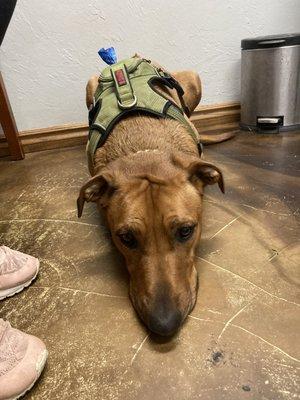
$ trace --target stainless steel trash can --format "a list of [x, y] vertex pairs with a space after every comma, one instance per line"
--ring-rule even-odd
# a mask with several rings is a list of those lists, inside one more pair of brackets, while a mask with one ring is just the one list
[[241, 121], [240, 125], [242, 129], [255, 130], [262, 132], [277, 132], [295, 129], [300, 129], [300, 33], [296, 34], [290, 34], [261, 37], [257, 37], [252, 39], [245, 39], [241, 41], [242, 52], [241, 73]]

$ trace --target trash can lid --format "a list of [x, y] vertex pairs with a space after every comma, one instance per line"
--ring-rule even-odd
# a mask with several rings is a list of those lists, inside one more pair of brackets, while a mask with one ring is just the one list
[[300, 33], [292, 33], [290, 34], [282, 34], [250, 38], [243, 39], [241, 42], [241, 46], [242, 50], [255, 49], [259, 49], [277, 47], [297, 45], [300, 45]]

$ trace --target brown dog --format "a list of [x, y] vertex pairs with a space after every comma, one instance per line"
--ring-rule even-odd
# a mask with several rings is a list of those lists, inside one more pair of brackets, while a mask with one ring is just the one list
[[[125, 258], [130, 277], [130, 297], [137, 312], [149, 329], [161, 335], [172, 335], [180, 326], [195, 304], [197, 295], [197, 273], [195, 267], [195, 249], [201, 234], [202, 200], [204, 185], [218, 183], [221, 190], [224, 191], [222, 172], [215, 166], [200, 159], [197, 146], [185, 127], [175, 120], [136, 114], [122, 119], [114, 128], [104, 146], [97, 150], [94, 159], [94, 167], [90, 167], [93, 178], [82, 187], [78, 201], [80, 213], [86, 200], [96, 202], [105, 215], [114, 243]], [[201, 100], [201, 83], [197, 73], [186, 71], [172, 74], [185, 90], [184, 100], [191, 113]], [[98, 77], [92, 77], [87, 84], [87, 103], [88, 109], [93, 103], [93, 96], [98, 84]], [[180, 104], [177, 94], [167, 88], [157, 88], [174, 101]]]

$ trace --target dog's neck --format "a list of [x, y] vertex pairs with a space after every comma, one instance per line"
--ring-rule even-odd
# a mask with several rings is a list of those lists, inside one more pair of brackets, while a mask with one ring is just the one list
[[176, 121], [169, 119], [160, 119], [143, 115], [136, 115], [120, 121], [115, 128], [103, 147], [99, 148], [96, 152], [94, 161], [95, 167], [92, 175], [100, 173], [102, 168], [116, 160], [130, 157], [139, 163], [152, 157], [156, 158], [163, 154], [167, 156], [173, 151], [177, 151], [193, 155], [198, 155], [198, 150], [193, 139], [186, 130], [187, 129]]

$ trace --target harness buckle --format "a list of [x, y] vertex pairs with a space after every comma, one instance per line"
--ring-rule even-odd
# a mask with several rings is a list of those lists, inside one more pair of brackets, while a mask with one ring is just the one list
[[184, 95], [184, 91], [182, 87], [179, 83], [174, 77], [169, 74], [168, 75], [166, 78], [169, 82], [176, 90], [179, 96], [183, 96]]
[[168, 72], [162, 69], [160, 69], [159, 72], [160, 76], [164, 78], [169, 84], [172, 88], [176, 89], [178, 95], [182, 97], [184, 95], [184, 91], [182, 87], [176, 79]]
[[122, 109], [129, 109], [135, 106], [137, 102], [137, 99], [135, 95], [133, 97], [133, 101], [131, 103], [127, 104], [125, 104], [121, 103], [119, 99], [117, 100], [118, 104], [118, 106]]

